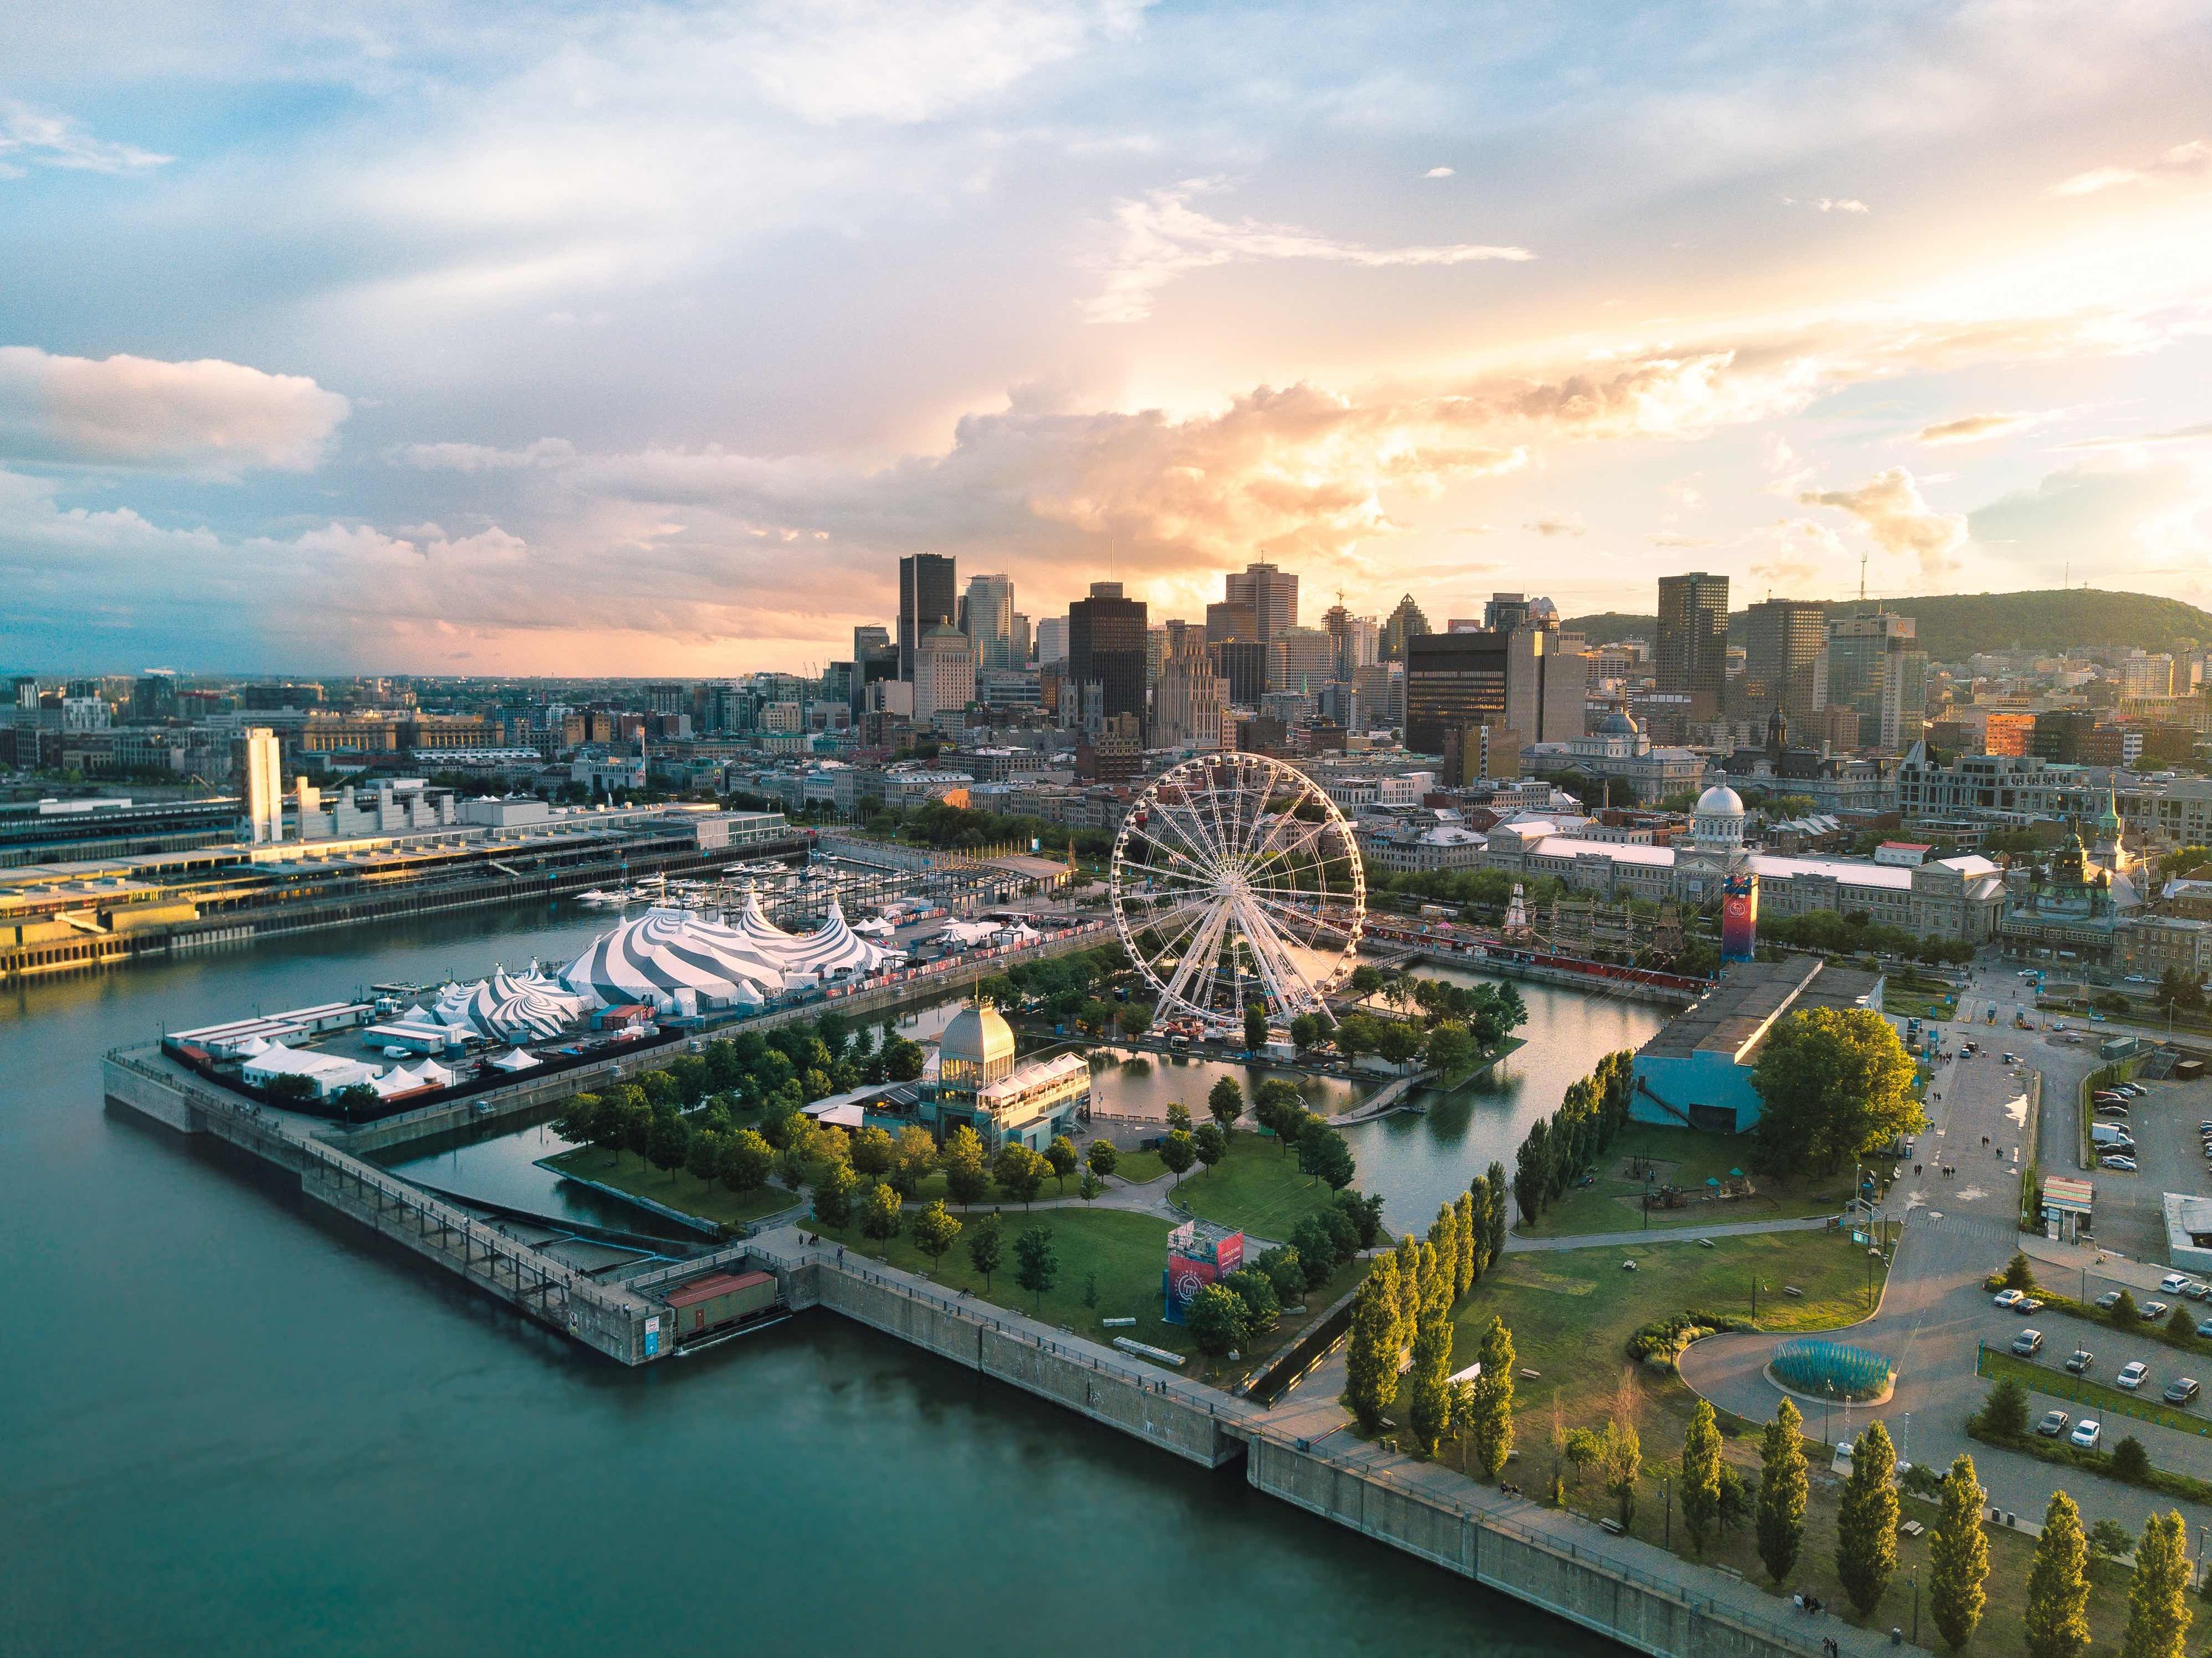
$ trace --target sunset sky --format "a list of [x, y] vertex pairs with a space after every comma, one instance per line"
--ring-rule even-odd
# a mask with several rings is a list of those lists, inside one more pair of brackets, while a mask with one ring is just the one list
[[1334, 593], [1379, 616], [1409, 590], [1439, 622], [1497, 587], [1552, 595], [1565, 613], [1650, 608], [1662, 572], [1726, 571], [1735, 599], [1849, 594], [1907, 595], [2090, 583], [2212, 602], [2212, 15], [2203, 4], [1490, 5], [807, 4], [78, 0], [0, 15], [0, 667], [726, 674], [845, 657], [853, 623], [891, 619], [899, 554], [929, 550], [1014, 576], [1020, 609], [1049, 615], [1110, 567], [1161, 616], [1200, 616], [1223, 570], [1265, 556], [1304, 574], [1310, 620]]

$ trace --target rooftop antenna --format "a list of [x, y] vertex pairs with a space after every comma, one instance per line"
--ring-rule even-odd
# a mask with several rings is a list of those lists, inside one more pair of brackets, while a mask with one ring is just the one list
[[1863, 548], [1862, 554], [1858, 598], [1861, 604], [1864, 603], [1866, 597], [1865, 583], [1868, 554], [1867, 549]]

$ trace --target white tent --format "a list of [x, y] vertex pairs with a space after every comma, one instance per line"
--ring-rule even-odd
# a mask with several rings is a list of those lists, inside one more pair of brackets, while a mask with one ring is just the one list
[[489, 1063], [495, 1068], [505, 1072], [514, 1072], [537, 1067], [542, 1062], [518, 1047], [507, 1052], [495, 1057]]
[[318, 1097], [326, 1097], [347, 1087], [362, 1083], [374, 1085], [381, 1074], [379, 1067], [335, 1055], [289, 1049], [280, 1044], [272, 1044], [247, 1061], [241, 1071], [245, 1081], [255, 1086], [264, 1086], [279, 1076], [295, 1075], [306, 1076], [313, 1083]]

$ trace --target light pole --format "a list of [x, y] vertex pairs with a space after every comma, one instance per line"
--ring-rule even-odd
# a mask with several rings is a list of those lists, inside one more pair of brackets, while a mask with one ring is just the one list
[[1913, 1642], [1916, 1646], [1919, 1644], [1919, 1594], [1917, 1579], [1917, 1572], [1911, 1578], [1913, 1593]]

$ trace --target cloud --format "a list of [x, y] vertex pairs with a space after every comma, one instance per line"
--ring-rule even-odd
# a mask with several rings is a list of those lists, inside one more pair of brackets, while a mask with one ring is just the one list
[[1683, 548], [1711, 546], [1717, 544], [1715, 538], [1692, 536], [1672, 533], [1662, 533], [1650, 537], [1651, 544], [1657, 546]]
[[33, 346], [0, 346], [0, 455], [63, 463], [150, 469], [231, 478], [249, 468], [306, 472], [316, 466], [350, 406], [347, 399], [303, 376], [277, 375], [217, 359], [172, 363], [122, 354], [98, 359], [51, 355]]
[[0, 101], [0, 177], [21, 177], [27, 165], [115, 174], [143, 172], [166, 164], [174, 158], [124, 143], [98, 139], [87, 133], [69, 118], [45, 113], [14, 101]]
[[2039, 424], [2053, 418], [2048, 414], [2014, 412], [1976, 414], [1926, 425], [1916, 434], [1917, 442], [1931, 446], [1953, 445], [1980, 442]]
[[1936, 513], [1924, 501], [1911, 474], [1903, 468], [1889, 468], [1853, 491], [1803, 492], [1797, 497], [1802, 504], [1832, 507], [1850, 514], [1884, 552], [1917, 556], [1923, 578], [1947, 576], [1960, 567], [1956, 554], [1968, 539], [1967, 521], [1964, 515]]
[[1455, 169], [1448, 166], [1438, 166], [1427, 170], [1422, 176], [1427, 179], [1439, 179], [1455, 176]]
[[1580, 537], [1587, 533], [1587, 527], [1577, 512], [1563, 515], [1545, 515], [1523, 525], [1524, 528], [1546, 538], [1569, 537]]
[[1455, 265], [1473, 262], [1530, 260], [1534, 254], [1520, 247], [1460, 244], [1376, 248], [1329, 239], [1292, 227], [1247, 219], [1232, 223], [1208, 216], [1190, 205], [1195, 198], [1227, 188], [1221, 180], [1192, 180], [1117, 203], [1112, 216], [1119, 242], [1108, 260], [1103, 289], [1085, 308], [1085, 320], [1100, 324], [1130, 323], [1146, 318], [1159, 291], [1192, 271], [1243, 263], [1291, 260], [1344, 264], [1369, 268]]
[[396, 446], [386, 454], [395, 462], [422, 469], [465, 473], [550, 468], [568, 465], [578, 458], [574, 445], [564, 439], [544, 438], [514, 450], [463, 442], [421, 442]]
[[2109, 568], [2124, 549], [2156, 558], [2176, 558], [2201, 562], [2212, 549], [2212, 466], [2173, 455], [2154, 456], [2110, 450], [2051, 472], [2027, 488], [2012, 492], [1974, 511], [1970, 521], [1975, 539], [2006, 543], [2008, 553], [2052, 568], [2069, 560], [2080, 571], [2098, 559]]
[[1836, 212], [1856, 215], [1869, 215], [1871, 210], [1868, 204], [1856, 198], [1820, 197], [1802, 199], [1785, 195], [1779, 198], [1784, 205], [1805, 205], [1824, 214]]
[[2136, 436], [2113, 435], [2075, 441], [2064, 446], [2069, 448], [2099, 448], [2190, 443], [2212, 439], [2212, 423], [2202, 423], [2187, 426]]
[[2163, 179], [2199, 177], [2212, 172], [2212, 143], [2199, 138], [2174, 146], [2141, 167], [2103, 167], [2071, 176], [2051, 187], [2051, 193], [2062, 196], [2081, 196], [2124, 186], [2154, 182]]

